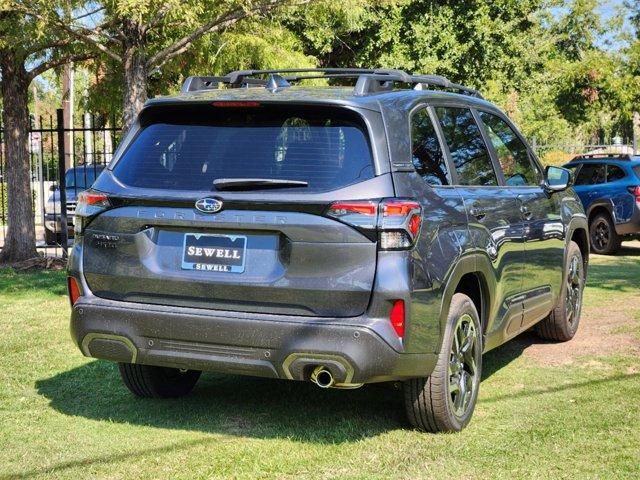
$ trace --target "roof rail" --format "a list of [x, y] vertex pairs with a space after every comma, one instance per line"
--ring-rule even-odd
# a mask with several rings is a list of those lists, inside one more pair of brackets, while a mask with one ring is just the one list
[[[256, 70], [245, 70], [233, 71], [223, 76], [188, 77], [181, 88], [183, 93], [203, 90], [220, 88], [220, 84], [226, 85], [233, 88], [259, 86], [263, 86], [273, 90], [286, 87], [292, 82], [310, 79], [351, 78], [356, 79], [354, 94], [361, 96], [380, 92], [393, 90], [396, 83], [403, 83], [413, 85], [413, 89], [420, 90], [425, 86], [433, 86], [456, 91], [462, 94], [483, 98], [477, 90], [451, 82], [445, 77], [434, 75], [412, 75], [402, 70], [394, 69], [329, 68], [308, 68], [292, 69]], [[258, 77], [268, 75], [267, 79]]]
[[575, 156], [571, 161], [593, 159], [608, 159], [629, 160], [633, 160], [633, 154], [609, 153], [593, 153], [591, 154], [583, 154]]

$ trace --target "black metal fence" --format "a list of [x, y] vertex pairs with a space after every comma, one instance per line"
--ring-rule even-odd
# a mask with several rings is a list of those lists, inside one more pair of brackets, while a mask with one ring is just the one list
[[[56, 117], [33, 119], [29, 134], [29, 143], [33, 212], [36, 228], [36, 245], [38, 250], [49, 256], [65, 256], [73, 233], [73, 217], [78, 193], [86, 189], [110, 160], [121, 135], [121, 131], [113, 118], [88, 114], [82, 115], [82, 125], [64, 129], [63, 111], [58, 109]], [[601, 152], [632, 154], [637, 151], [633, 143], [625, 141], [589, 145], [585, 144], [539, 144], [533, 139], [532, 146], [544, 164], [562, 165], [578, 154]], [[2, 142], [4, 132], [0, 123], [0, 250], [3, 246], [7, 229], [7, 214], [10, 207], [7, 203], [5, 176], [6, 163], [4, 157]]]
[[542, 162], [546, 165], [562, 165], [568, 162], [575, 156], [584, 154], [601, 153], [610, 153], [634, 155], [638, 152], [637, 145], [627, 139], [618, 139], [618, 141], [595, 143], [591, 144], [575, 143], [539, 144], [535, 139], [530, 143], [533, 149]]
[[[89, 186], [110, 160], [120, 138], [121, 130], [116, 124], [115, 119], [93, 114], [83, 114], [80, 126], [74, 125], [70, 128], [64, 128], [63, 111], [58, 109], [56, 116], [42, 117], [32, 119], [29, 134], [29, 147], [31, 174], [32, 209], [36, 227], [36, 248], [43, 254], [49, 256], [65, 256], [70, 239], [73, 235], [73, 218], [77, 195]], [[0, 249], [4, 246], [7, 230], [7, 217], [10, 206], [7, 202], [6, 165], [3, 145], [4, 131], [0, 123]]]

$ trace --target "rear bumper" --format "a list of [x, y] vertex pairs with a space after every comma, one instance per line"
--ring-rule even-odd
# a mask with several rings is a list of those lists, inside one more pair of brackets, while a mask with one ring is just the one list
[[[53, 232], [61, 232], [63, 228], [62, 220], [60, 215], [46, 214], [45, 217], [45, 228]], [[68, 215], [67, 220], [67, 227], [68, 233], [72, 235], [74, 231], [73, 215]]]
[[633, 213], [631, 217], [627, 222], [623, 223], [618, 223], [614, 226], [618, 235], [636, 235], [640, 234], [640, 206], [636, 205]]
[[373, 321], [364, 317], [346, 318], [317, 318], [290, 316], [255, 314], [141, 304], [108, 300], [89, 295], [80, 299], [73, 308], [71, 318], [71, 336], [85, 355], [114, 361], [296, 380], [308, 380], [313, 367], [323, 365], [330, 370], [336, 380], [337, 386], [347, 388], [366, 383], [429, 376], [438, 358], [435, 354], [406, 354], [393, 348]]

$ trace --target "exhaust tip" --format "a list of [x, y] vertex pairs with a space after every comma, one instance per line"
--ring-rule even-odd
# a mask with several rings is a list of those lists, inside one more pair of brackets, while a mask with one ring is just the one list
[[334, 385], [335, 381], [330, 371], [321, 365], [314, 369], [310, 377], [311, 381], [321, 388], [329, 388]]

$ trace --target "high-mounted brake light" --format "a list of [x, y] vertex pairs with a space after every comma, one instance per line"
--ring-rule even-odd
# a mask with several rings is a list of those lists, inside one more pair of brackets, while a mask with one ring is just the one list
[[71, 304], [71, 306], [75, 305], [75, 304], [81, 295], [80, 289], [76, 279], [72, 276], [67, 277], [68, 291], [69, 297]]
[[260, 102], [252, 101], [217, 101], [212, 103], [212, 106], [216, 107], [227, 108], [239, 108], [246, 107], [253, 108], [262, 106]]
[[399, 338], [403, 339], [405, 332], [405, 306], [403, 300], [395, 300], [392, 307], [390, 314], [390, 320], [391, 324]]

